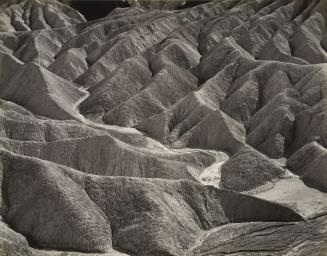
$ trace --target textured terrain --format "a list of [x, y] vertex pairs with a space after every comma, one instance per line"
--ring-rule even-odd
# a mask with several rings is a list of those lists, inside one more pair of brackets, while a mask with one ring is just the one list
[[327, 256], [327, 19], [327, 0], [218, 0], [182, 10], [146, 10], [136, 7], [116, 9], [104, 18], [88, 21], [74, 9], [56, 1], [26, 0], [9, 6], [0, 12], [0, 256], [121, 256], [201, 256], [209, 255], [268, 256]]

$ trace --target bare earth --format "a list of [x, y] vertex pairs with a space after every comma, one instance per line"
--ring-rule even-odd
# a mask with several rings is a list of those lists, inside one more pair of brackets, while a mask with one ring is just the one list
[[0, 256], [202, 256], [206, 255], [261, 256], [327, 256], [327, 0], [217, 0], [181, 10], [156, 10], [167, 5], [151, 5], [150, 10], [137, 7], [115, 9], [108, 16], [88, 22], [77, 10], [54, 0], [23, 0], [0, 10]]

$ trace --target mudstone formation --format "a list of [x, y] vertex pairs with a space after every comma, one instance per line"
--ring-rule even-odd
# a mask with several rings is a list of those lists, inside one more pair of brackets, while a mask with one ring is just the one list
[[160, 256], [251, 255], [327, 256], [327, 63], [327, 0], [217, 0], [184, 10], [146, 10], [136, 7], [116, 9], [104, 18], [87, 22], [75, 9], [56, 1], [25, 0], [1, 9], [0, 17], [0, 256], [123, 256]]

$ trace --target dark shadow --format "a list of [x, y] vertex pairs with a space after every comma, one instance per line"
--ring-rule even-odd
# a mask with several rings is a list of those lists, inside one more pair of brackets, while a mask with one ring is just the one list
[[129, 4], [120, 0], [72, 0], [70, 4], [71, 6], [72, 7], [82, 13], [87, 20], [92, 20], [104, 17], [117, 7], [129, 7]]

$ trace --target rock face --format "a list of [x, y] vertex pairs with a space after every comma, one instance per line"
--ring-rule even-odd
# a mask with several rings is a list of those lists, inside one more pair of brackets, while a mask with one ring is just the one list
[[326, 0], [217, 0], [182, 10], [147, 10], [135, 7], [116, 9], [106, 17], [88, 22], [75, 10], [57, 1], [25, 0], [0, 10], [0, 255], [17, 256], [63, 256], [102, 255], [109, 256], [132, 255], [146, 256], [213, 255], [327, 255], [327, 168], [327, 50], [326, 32], [327, 4]]

